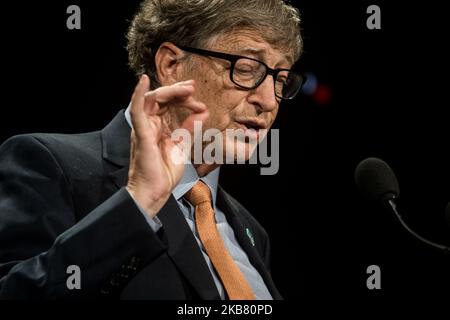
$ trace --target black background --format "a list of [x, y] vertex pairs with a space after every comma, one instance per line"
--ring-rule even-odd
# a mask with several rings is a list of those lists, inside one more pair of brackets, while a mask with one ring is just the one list
[[[330, 87], [331, 97], [330, 103], [320, 104], [306, 94], [282, 105], [275, 127], [280, 129], [280, 172], [274, 176], [260, 176], [258, 166], [223, 167], [221, 175], [221, 184], [251, 211], [266, 229], [272, 239], [273, 277], [282, 294], [288, 301], [329, 302], [341, 301], [374, 302], [422, 297], [450, 297], [450, 257], [426, 247], [406, 233], [392, 214], [380, 211], [360, 199], [353, 182], [354, 169], [361, 159], [375, 155], [387, 161], [394, 169], [400, 182], [402, 199], [401, 208], [409, 224], [419, 233], [431, 239], [450, 245], [450, 227], [445, 224], [444, 209], [450, 200], [449, 105], [447, 100], [448, 70], [447, 28], [444, 5], [435, 0], [418, 5], [403, 1], [394, 4], [382, 1], [320, 1], [306, 0], [294, 2], [302, 12], [305, 53], [296, 68], [316, 74], [321, 84]], [[119, 110], [127, 106], [135, 83], [134, 75], [128, 70], [125, 35], [127, 26], [140, 1], [80, 1], [36, 2], [27, 0], [2, 9], [0, 26], [2, 49], [0, 142], [15, 134], [31, 132], [54, 132], [73, 133], [97, 130], [105, 126]], [[81, 30], [68, 30], [66, 9], [71, 3], [81, 6]], [[380, 5], [382, 30], [368, 30], [366, 8], [372, 4]], [[366, 268], [373, 263], [381, 268], [381, 290], [368, 290]]]

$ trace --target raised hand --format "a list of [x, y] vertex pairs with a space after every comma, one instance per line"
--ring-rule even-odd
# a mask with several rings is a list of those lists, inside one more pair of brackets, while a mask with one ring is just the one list
[[171, 132], [164, 116], [170, 108], [187, 108], [192, 111], [183, 122], [181, 128], [186, 129], [193, 137], [194, 121], [204, 121], [208, 116], [207, 106], [193, 98], [195, 84], [193, 80], [181, 82], [168, 86], [161, 87], [149, 92], [150, 80], [147, 75], [143, 75], [136, 87], [132, 97], [130, 114], [133, 127], [131, 134], [131, 148], [130, 163], [127, 190], [151, 218], [155, 217], [167, 200], [171, 193], [182, 177], [184, 170], [184, 161], [174, 161], [174, 155], [182, 156], [188, 154], [187, 150], [183, 150], [183, 144], [171, 140]]

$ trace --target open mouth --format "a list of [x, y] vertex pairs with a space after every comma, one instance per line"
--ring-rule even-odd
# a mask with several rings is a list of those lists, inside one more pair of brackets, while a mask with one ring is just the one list
[[240, 129], [243, 129], [245, 134], [246, 138], [249, 138], [258, 139], [260, 134], [260, 130], [267, 128], [263, 120], [249, 119], [242, 119], [244, 120], [239, 120], [235, 121], [239, 124]]
[[245, 130], [250, 129], [248, 130], [253, 130], [258, 131], [265, 128], [266, 127], [263, 121], [257, 120], [241, 120], [243, 121], [238, 120], [237, 123]]

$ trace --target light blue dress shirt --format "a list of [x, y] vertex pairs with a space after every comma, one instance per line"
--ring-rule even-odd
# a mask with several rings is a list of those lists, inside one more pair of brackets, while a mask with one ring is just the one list
[[[225, 294], [223, 286], [207, 254], [199, 237], [195, 223], [194, 210], [193, 206], [187, 201], [183, 197], [200, 179], [210, 188], [214, 207], [217, 228], [231, 256], [244, 275], [258, 300], [272, 300], [272, 297], [259, 273], [250, 262], [247, 255], [238, 242], [234, 234], [232, 227], [228, 224], [224, 213], [216, 206], [216, 202], [218, 183], [220, 168], [214, 170], [205, 176], [200, 178], [197, 173], [193, 165], [189, 163], [185, 165], [184, 175], [179, 183], [174, 189], [172, 194], [177, 201], [180, 208], [197, 242], [205, 260], [210, 270], [221, 298], [225, 300]], [[162, 225], [158, 218], [150, 219], [143, 209], [138, 206], [152, 228], [156, 232]], [[128, 123], [132, 128], [131, 118], [129, 111], [130, 105], [125, 112], [125, 116]]]

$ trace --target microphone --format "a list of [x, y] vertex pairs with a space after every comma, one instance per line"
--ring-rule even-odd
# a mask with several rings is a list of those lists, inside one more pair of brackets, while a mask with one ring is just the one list
[[[396, 202], [399, 197], [400, 191], [397, 179], [393, 171], [386, 162], [377, 158], [367, 158], [359, 163], [355, 171], [355, 182], [357, 187], [361, 192], [364, 197], [373, 202], [378, 202], [392, 210], [402, 225], [412, 236], [431, 247], [444, 251], [446, 253], [450, 253], [450, 247], [445, 246], [426, 239], [415, 232], [405, 223], [397, 208], [397, 204]], [[450, 203], [446, 210], [447, 219], [450, 219]]]
[[367, 199], [374, 202], [384, 202], [398, 198], [400, 193], [399, 185], [395, 175], [387, 163], [377, 158], [367, 158], [359, 163], [355, 171], [355, 182], [358, 188]]

